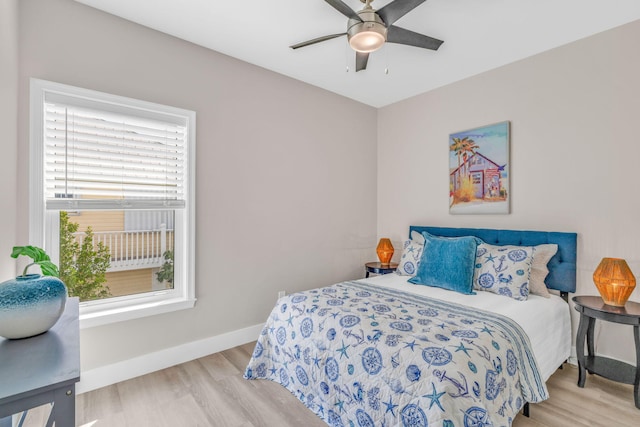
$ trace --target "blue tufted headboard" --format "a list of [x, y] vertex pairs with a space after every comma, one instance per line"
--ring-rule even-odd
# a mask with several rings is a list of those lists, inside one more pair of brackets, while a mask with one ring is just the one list
[[425, 231], [433, 235], [446, 237], [475, 236], [490, 244], [497, 245], [508, 245], [531, 246], [549, 243], [554, 243], [558, 245], [558, 253], [548, 262], [549, 274], [545, 280], [548, 288], [560, 291], [566, 299], [565, 293], [574, 293], [576, 289], [577, 233], [555, 232], [529, 231], [508, 230], [463, 228], [452, 228], [417, 226], [410, 226], [410, 233], [415, 230], [420, 233]]

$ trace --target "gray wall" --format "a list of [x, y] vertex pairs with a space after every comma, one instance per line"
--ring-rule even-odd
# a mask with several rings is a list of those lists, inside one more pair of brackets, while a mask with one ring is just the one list
[[[92, 369], [264, 322], [280, 290], [291, 292], [362, 276], [363, 263], [376, 253], [376, 110], [348, 99], [163, 34], [69, 0], [23, 0], [19, 2], [19, 133], [18, 137], [20, 212], [27, 212], [28, 128], [28, 79], [33, 77], [194, 110], [197, 114], [197, 155], [196, 288], [198, 301], [194, 309], [82, 330], [81, 338], [82, 370]], [[27, 241], [27, 215], [21, 215], [17, 222], [20, 241]], [[3, 155], [2, 167], [13, 162]]]
[[6, 280], [15, 276], [15, 264], [9, 256], [12, 248], [16, 243], [16, 211], [13, 207], [16, 201], [16, 161], [17, 139], [18, 63], [18, 0], [2, 0], [0, 4], [0, 129], [2, 129], [2, 139], [0, 143], [2, 150], [2, 167], [0, 167], [0, 180], [3, 184], [0, 188], [0, 197], [3, 201], [5, 209], [0, 209], [0, 281]]
[[[578, 233], [578, 277], [577, 294], [598, 295], [592, 280], [593, 271], [603, 257], [625, 257], [636, 276], [640, 276], [640, 208], [638, 168], [640, 145], [637, 140], [637, 126], [640, 113], [640, 52], [637, 45], [640, 35], [640, 20], [632, 23], [456, 83], [381, 109], [378, 117], [378, 233], [399, 242], [406, 237], [408, 224], [540, 230], [571, 231]], [[448, 210], [448, 137], [451, 133], [506, 120], [511, 121], [511, 215], [449, 215]], [[628, 327], [597, 323], [597, 351], [635, 364], [632, 330]], [[630, 298], [640, 302], [640, 286]], [[571, 309], [575, 328], [578, 313]]]

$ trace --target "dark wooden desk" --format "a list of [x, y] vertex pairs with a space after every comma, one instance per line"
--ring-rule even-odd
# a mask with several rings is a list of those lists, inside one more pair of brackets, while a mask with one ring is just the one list
[[[634, 385], [634, 396], [635, 406], [640, 409], [640, 304], [635, 302], [627, 302], [624, 308], [606, 305], [600, 296], [577, 296], [572, 298], [575, 304], [574, 308], [580, 313], [580, 320], [576, 340], [576, 348], [579, 370], [578, 386], [583, 388], [586, 378], [586, 371], [592, 374], [596, 374], [614, 381]], [[595, 355], [594, 346], [594, 329], [596, 319], [622, 324], [632, 325], [636, 352], [636, 366], [631, 365], [617, 360]], [[587, 342], [588, 355], [584, 354], [585, 337]]]
[[35, 337], [17, 340], [0, 339], [0, 425], [5, 417], [48, 403], [54, 403], [46, 426], [52, 425], [55, 420], [55, 427], [75, 427], [75, 384], [80, 377], [79, 338], [79, 305], [78, 298], [69, 298], [66, 303], [65, 311], [57, 323], [47, 332]]

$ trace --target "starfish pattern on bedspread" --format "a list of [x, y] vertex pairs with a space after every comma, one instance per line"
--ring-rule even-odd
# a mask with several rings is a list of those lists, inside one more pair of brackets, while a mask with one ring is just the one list
[[546, 387], [540, 376], [527, 336], [517, 323], [503, 316], [469, 307], [359, 282], [345, 282], [328, 287], [293, 294], [278, 300], [259, 338], [244, 376], [248, 379], [268, 379], [282, 384], [330, 426], [389, 426], [393, 425], [453, 427], [508, 426], [525, 402], [540, 402], [548, 397]]

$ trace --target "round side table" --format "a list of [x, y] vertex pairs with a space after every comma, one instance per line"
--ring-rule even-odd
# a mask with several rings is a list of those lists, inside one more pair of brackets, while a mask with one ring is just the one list
[[394, 263], [392, 262], [388, 264], [383, 264], [379, 262], [370, 262], [365, 264], [366, 273], [365, 277], [368, 278], [371, 273], [382, 275], [394, 272], [398, 268], [398, 263]]
[[[596, 374], [614, 381], [634, 385], [634, 398], [635, 406], [640, 410], [640, 303], [628, 301], [624, 307], [607, 306], [599, 296], [576, 296], [571, 299], [575, 304], [574, 308], [580, 313], [580, 320], [576, 338], [576, 348], [579, 371], [578, 387], [583, 387], [586, 379], [586, 371], [592, 374]], [[597, 319], [620, 324], [632, 325], [636, 352], [636, 366], [605, 357], [595, 355], [594, 346], [594, 327]], [[587, 353], [585, 356], [585, 337], [587, 342]]]

